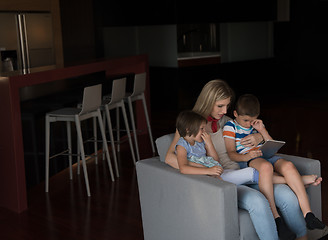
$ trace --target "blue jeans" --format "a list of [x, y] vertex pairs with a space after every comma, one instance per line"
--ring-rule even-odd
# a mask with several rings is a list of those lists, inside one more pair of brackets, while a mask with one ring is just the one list
[[[249, 212], [251, 218], [255, 229], [258, 235], [261, 240], [279, 240], [274, 219], [268, 202], [264, 195], [258, 191], [258, 185], [254, 184], [253, 185], [247, 186], [243, 185], [237, 186], [238, 202], [238, 207]], [[299, 206], [298, 199], [292, 190], [286, 184], [274, 184], [274, 193], [276, 205], [289, 228], [299, 237], [305, 236], [307, 232], [305, 221]]]

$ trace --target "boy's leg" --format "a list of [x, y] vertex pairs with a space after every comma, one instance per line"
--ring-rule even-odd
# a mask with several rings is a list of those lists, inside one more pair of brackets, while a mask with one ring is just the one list
[[307, 228], [312, 229], [323, 229], [325, 226], [319, 219], [315, 217], [313, 213], [312, 214], [311, 209], [308, 197], [306, 192], [305, 189], [303, 181], [298, 171], [292, 162], [287, 161], [283, 159], [279, 159], [274, 165], [275, 170], [281, 174], [285, 177], [287, 183], [294, 192], [298, 199], [299, 203], [301, 209], [307, 225]]
[[284, 160], [285, 159], [279, 159], [274, 165], [275, 171], [281, 174], [285, 178], [286, 182], [295, 193], [299, 201], [300, 207], [302, 211], [304, 216], [309, 212], [311, 212], [311, 209], [307, 194], [304, 185], [302, 178], [299, 173], [298, 171], [292, 162]]
[[260, 191], [262, 192], [267, 199], [271, 208], [274, 218], [280, 217], [276, 207], [274, 199], [273, 188], [273, 167], [271, 163], [266, 160], [262, 158], [257, 158], [252, 160], [249, 164], [249, 166], [254, 168], [258, 170], [259, 174], [259, 183], [258, 183]]
[[279, 237], [281, 239], [295, 239], [296, 237], [294, 233], [290, 231], [290, 230], [280, 216], [277, 210], [274, 198], [273, 187], [273, 165], [268, 161], [262, 158], [256, 158], [249, 163], [249, 166], [253, 167], [259, 171], [259, 181], [258, 185], [260, 190], [268, 200], [270, 207], [276, 223]]
[[[317, 175], [301, 175], [302, 181], [305, 187], [311, 186], [317, 186], [322, 183], [322, 178], [317, 176]], [[273, 179], [273, 184], [285, 184], [287, 183], [284, 177], [276, 172], [274, 172]]]
[[286, 184], [286, 182], [285, 178], [281, 175], [275, 172], [273, 174], [273, 184]]

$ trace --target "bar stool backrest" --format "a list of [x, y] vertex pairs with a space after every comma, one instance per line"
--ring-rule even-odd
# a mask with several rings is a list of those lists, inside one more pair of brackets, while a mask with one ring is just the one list
[[134, 96], [139, 95], [145, 91], [146, 81], [146, 72], [138, 74], [135, 75], [134, 83], [134, 85], [133, 94], [132, 92], [131, 97]]
[[79, 112], [80, 115], [83, 114], [93, 111], [97, 110], [100, 107], [102, 99], [102, 84], [92, 86], [84, 88], [83, 98], [82, 105], [82, 109], [80, 113]]
[[110, 103], [112, 104], [120, 101], [124, 98], [126, 90], [126, 78], [120, 78], [122, 79], [117, 79], [113, 81], [112, 88], [111, 100]]

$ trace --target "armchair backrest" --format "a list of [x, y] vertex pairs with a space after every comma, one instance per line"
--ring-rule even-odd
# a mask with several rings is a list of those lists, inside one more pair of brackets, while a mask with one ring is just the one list
[[160, 161], [165, 162], [165, 157], [167, 152], [170, 145], [173, 140], [174, 136], [174, 133], [169, 134], [165, 135], [164, 135], [156, 139], [155, 141], [157, 149], [160, 159]]

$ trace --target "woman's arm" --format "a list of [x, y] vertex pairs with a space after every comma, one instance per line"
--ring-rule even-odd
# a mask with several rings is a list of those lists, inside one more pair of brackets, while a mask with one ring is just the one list
[[179, 166], [177, 161], [177, 157], [175, 153], [175, 147], [180, 137], [180, 135], [178, 131], [176, 130], [174, 138], [167, 152], [165, 159], [165, 163], [169, 165], [174, 168], [179, 169]]
[[195, 167], [190, 165], [189, 163], [190, 163], [187, 159], [187, 152], [185, 148], [179, 145], [177, 147], [177, 160], [180, 172], [183, 174], [188, 174], [207, 175], [211, 175], [220, 176], [222, 172], [223, 169], [221, 167], [217, 166], [211, 167], [212, 168], [202, 167]]

